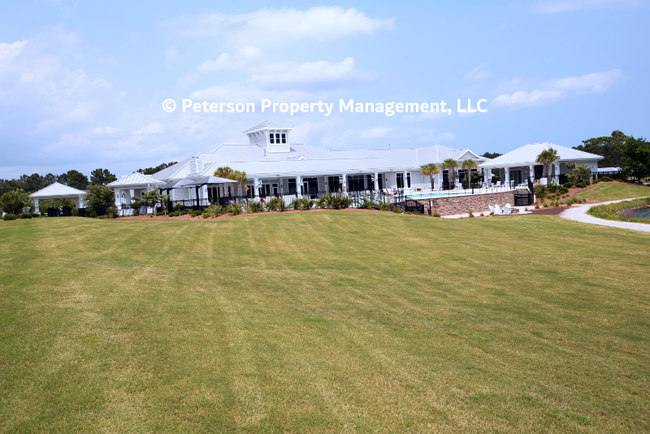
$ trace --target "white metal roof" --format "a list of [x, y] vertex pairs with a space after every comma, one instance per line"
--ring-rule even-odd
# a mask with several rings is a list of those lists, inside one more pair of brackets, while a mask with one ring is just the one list
[[523, 146], [479, 165], [479, 167], [488, 168], [515, 167], [521, 166], [536, 165], [536, 159], [541, 152], [547, 149], [552, 148], [556, 150], [560, 160], [565, 162], [588, 161], [596, 161], [604, 158], [604, 157], [586, 152], [547, 142], [536, 143]]
[[150, 175], [145, 175], [139, 172], [135, 172], [108, 184], [108, 187], [133, 187], [153, 185], [164, 185], [164, 182]]
[[30, 198], [39, 199], [52, 199], [57, 198], [72, 197], [85, 196], [87, 192], [73, 188], [66, 185], [56, 182], [34, 193], [29, 196]]
[[271, 120], [264, 122], [255, 126], [244, 131], [245, 134], [260, 130], [267, 129], [293, 129], [294, 127], [288, 124], [283, 123]]

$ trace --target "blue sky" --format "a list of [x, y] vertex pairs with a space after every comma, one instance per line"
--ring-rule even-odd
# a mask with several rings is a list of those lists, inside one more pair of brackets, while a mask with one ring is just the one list
[[[88, 174], [93, 168], [104, 167], [119, 175], [207, 150], [224, 142], [246, 143], [242, 131], [269, 118], [296, 126], [291, 141], [337, 149], [405, 147], [437, 143], [455, 148], [469, 148], [478, 152], [505, 152], [528, 143], [547, 141], [571, 147], [588, 138], [609, 134], [616, 129], [635, 136], [649, 136], [650, 107], [649, 3], [641, 0], [538, 0], [510, 2], [383, 2], [327, 3], [238, 1], [234, 2], [103, 2], [27, 0], [0, 5], [0, 178], [13, 178], [25, 173], [60, 173], [74, 168]], [[378, 113], [287, 114], [258, 112], [263, 97], [276, 102], [337, 102], [341, 99], [375, 103], [398, 102], [446, 102], [455, 107], [457, 99], [488, 99], [486, 114], [401, 114], [389, 117]], [[161, 107], [166, 98], [180, 100], [257, 103], [257, 113], [167, 113]]]

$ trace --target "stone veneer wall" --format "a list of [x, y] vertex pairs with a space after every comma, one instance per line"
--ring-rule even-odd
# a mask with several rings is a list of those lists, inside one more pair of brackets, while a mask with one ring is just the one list
[[420, 199], [417, 201], [425, 206], [425, 213], [428, 213], [430, 200], [432, 203], [432, 214], [437, 213], [443, 216], [449, 215], [466, 214], [470, 208], [474, 214], [478, 216], [482, 212], [489, 215], [489, 205], [493, 206], [497, 204], [503, 208], [507, 202], [514, 207], [514, 191], [502, 192], [484, 194], [480, 194], [460, 196], [453, 196], [425, 199]]

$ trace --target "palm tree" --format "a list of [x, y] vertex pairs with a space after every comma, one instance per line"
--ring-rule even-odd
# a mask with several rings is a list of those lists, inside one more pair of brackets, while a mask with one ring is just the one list
[[438, 174], [440, 173], [440, 169], [437, 164], [433, 163], [429, 163], [421, 167], [421, 174], [425, 175], [430, 177], [431, 186], [431, 190], [435, 189], [434, 188], [434, 185], [433, 176]]
[[475, 168], [477, 168], [477, 163], [472, 159], [466, 159], [461, 165], [461, 169], [465, 170], [467, 171], [468, 187], [469, 188], [471, 188], [471, 170]]
[[458, 167], [458, 163], [455, 159], [449, 158], [445, 160], [444, 160], [442, 164], [441, 165], [441, 169], [444, 170], [448, 170], [448, 178], [450, 187], [451, 189], [452, 178], [455, 185], [456, 175], [457, 175], [456, 168]]
[[248, 179], [245, 171], [233, 171], [230, 167], [226, 166], [217, 168], [215, 172], [214, 171], [214, 176], [232, 180], [237, 182], [239, 185], [238, 189], [241, 196], [242, 194], [241, 187], [243, 186], [244, 190], [248, 191], [248, 186], [246, 186]]
[[551, 165], [560, 159], [560, 156], [558, 155], [556, 150], [552, 148], [547, 149], [542, 151], [537, 157], [535, 161], [538, 163], [542, 164], [544, 168], [544, 172], [543, 176], [547, 176], [547, 181], [550, 185], [551, 179]]

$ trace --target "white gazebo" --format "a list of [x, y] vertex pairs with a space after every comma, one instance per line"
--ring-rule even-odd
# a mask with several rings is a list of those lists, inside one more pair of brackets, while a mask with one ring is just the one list
[[537, 180], [547, 181], [542, 177], [543, 171], [543, 166], [535, 161], [541, 152], [551, 148], [557, 151], [559, 160], [552, 164], [551, 175], [554, 183], [560, 184], [560, 178], [572, 172], [566, 167], [566, 163], [584, 164], [590, 167], [593, 174], [597, 169], [597, 162], [605, 157], [551, 143], [544, 142], [526, 145], [483, 163], [478, 166], [483, 169], [499, 169], [501, 180], [508, 185], [512, 182], [516, 185], [525, 182], [529, 179], [533, 183]]
[[114, 189], [115, 195], [115, 203], [117, 207], [124, 210], [131, 204], [133, 197], [141, 198], [144, 193], [157, 189], [161, 186], [165, 185], [166, 183], [149, 175], [145, 175], [139, 172], [135, 172], [129, 175], [124, 176], [117, 180], [108, 184], [107, 186]]
[[75, 199], [77, 208], [83, 208], [86, 192], [81, 190], [76, 189], [66, 185], [56, 182], [32, 194], [29, 197], [34, 200], [35, 208], [34, 212], [39, 213], [39, 200], [64, 199]]

